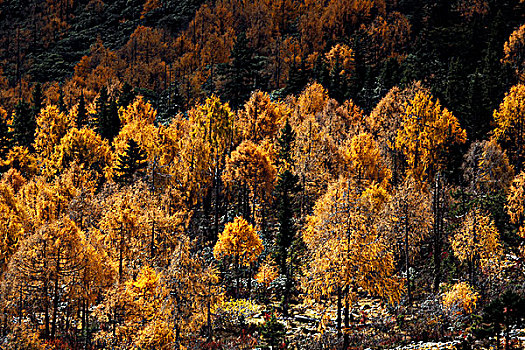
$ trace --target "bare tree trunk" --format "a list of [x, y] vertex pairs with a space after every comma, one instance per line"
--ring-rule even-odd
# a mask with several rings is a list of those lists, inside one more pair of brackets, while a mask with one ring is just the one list
[[212, 339], [212, 332], [213, 332], [211, 320], [211, 304], [210, 300], [211, 296], [211, 282], [208, 282], [208, 290], [207, 309], [207, 325], [208, 337], [208, 341], [211, 341]]
[[408, 303], [411, 308], [412, 305], [411, 282], [410, 277], [410, 270], [409, 247], [409, 233], [408, 210], [408, 205], [405, 201], [405, 214], [405, 248], [405, 252], [406, 274], [406, 279]]
[[441, 187], [440, 183], [439, 174], [436, 176], [434, 192], [434, 229], [433, 227], [434, 235], [434, 285], [433, 287], [434, 293], [438, 293], [441, 280], [441, 245], [442, 223], [442, 214], [443, 216], [441, 205]]
[[55, 340], [56, 334], [56, 328], [58, 308], [59, 296], [58, 288], [59, 288], [60, 261], [60, 249], [58, 249], [56, 259], [56, 268], [54, 282], [54, 286], [53, 309], [52, 319], [51, 338]]
[[336, 326], [338, 335], [340, 338], [342, 331], [341, 333], [341, 328], [342, 314], [341, 316], [342, 310], [342, 292], [341, 287], [338, 287], [337, 294], [337, 315]]
[[[49, 336], [50, 332], [50, 328], [49, 305], [49, 300], [48, 281], [46, 280], [45, 279], [43, 289], [44, 287], [44, 320], [45, 326], [44, 332], [44, 337], [46, 340]], [[47, 242], [48, 241], [44, 240], [43, 255], [43, 268], [44, 272], [47, 271]]]
[[349, 306], [350, 308], [348, 293], [349, 295], [349, 288], [347, 285], [346, 290], [346, 298], [345, 303], [344, 318], [344, 322], [345, 328], [344, 332], [343, 349], [348, 349], [349, 345], [349, 332], [348, 332], [350, 324], [350, 319]]

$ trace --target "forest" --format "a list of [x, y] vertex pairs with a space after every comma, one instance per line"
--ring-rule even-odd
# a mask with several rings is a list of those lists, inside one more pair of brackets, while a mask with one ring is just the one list
[[521, 349], [525, 344], [525, 0], [0, 0], [0, 349], [312, 349]]

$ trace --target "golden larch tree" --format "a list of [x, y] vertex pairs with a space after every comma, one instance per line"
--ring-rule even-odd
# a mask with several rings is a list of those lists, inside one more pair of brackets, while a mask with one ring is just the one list
[[435, 175], [442, 170], [445, 165], [446, 157], [449, 148], [455, 144], [463, 144], [466, 140], [466, 131], [460, 127], [459, 122], [448, 109], [442, 107], [439, 100], [435, 100], [430, 93], [421, 90], [404, 106], [402, 127], [398, 131], [396, 139], [396, 147], [402, 151], [406, 158], [408, 165], [407, 174], [413, 176], [418, 183], [425, 185], [432, 181]]
[[218, 240], [213, 249], [214, 257], [218, 260], [222, 260], [226, 257], [230, 257], [234, 260], [234, 265], [237, 271], [237, 293], [239, 293], [240, 285], [240, 275], [239, 271], [241, 266], [248, 266], [255, 262], [264, 248], [261, 239], [253, 226], [241, 217], [236, 217], [233, 222], [226, 223], [224, 230], [219, 235]]
[[389, 241], [393, 244], [400, 259], [404, 258], [403, 260], [406, 277], [407, 297], [410, 304], [412, 301], [412, 292], [410, 267], [414, 262], [420, 247], [420, 243], [430, 235], [433, 220], [431, 202], [429, 193], [417, 187], [413, 179], [407, 178], [394, 192], [381, 214], [380, 231], [385, 234]]
[[525, 85], [519, 84], [512, 87], [509, 92], [505, 95], [504, 99], [497, 110], [494, 111], [494, 115], [495, 128], [493, 132], [493, 136], [508, 152], [511, 162], [516, 168], [517, 172], [522, 169], [522, 164], [525, 158], [525, 154], [524, 150], [525, 144]]
[[[345, 328], [349, 328], [349, 308], [357, 296], [358, 289], [383, 297], [392, 302], [399, 300], [403, 290], [401, 281], [395, 277], [394, 255], [391, 249], [389, 240], [377, 231], [375, 220], [377, 213], [388, 198], [386, 191], [382, 188], [374, 185], [364, 189], [351, 179], [342, 178], [331, 184], [327, 191], [316, 203], [312, 215], [308, 217], [302, 236], [307, 248], [307, 260], [305, 264], [303, 286], [309, 300], [318, 301], [331, 298], [335, 293], [338, 297], [337, 328], [341, 330], [341, 298], [345, 300]], [[345, 337], [345, 344], [349, 340]]]
[[473, 209], [466, 215], [460, 228], [455, 234], [452, 239], [452, 247], [454, 254], [459, 260], [468, 264], [470, 281], [471, 286], [476, 286], [476, 271], [479, 267], [484, 273], [488, 274], [495, 271], [493, 269], [499, 265], [499, 260], [503, 253], [502, 246], [499, 237], [499, 233], [494, 223], [494, 220], [487, 215], [483, 213], [478, 209]]

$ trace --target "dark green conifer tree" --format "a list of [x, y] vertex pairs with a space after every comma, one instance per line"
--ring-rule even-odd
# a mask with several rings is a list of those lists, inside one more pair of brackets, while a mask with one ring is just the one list
[[109, 99], [106, 88], [103, 88], [100, 93], [99, 97], [96, 104], [96, 108], [97, 112], [96, 117], [96, 128], [99, 134], [105, 139], [109, 140], [111, 142], [116, 135], [118, 135], [120, 128], [120, 119], [118, 115], [118, 109], [117, 105], [115, 101]]
[[36, 125], [35, 115], [27, 102], [20, 100], [15, 107], [12, 125], [13, 133], [13, 141], [15, 145], [31, 148], [33, 142], [35, 137]]
[[286, 278], [285, 292], [283, 298], [283, 309], [286, 312], [292, 285], [293, 275], [295, 271], [294, 266], [294, 261], [289, 262], [289, 257], [293, 254], [292, 247], [297, 245], [296, 240], [301, 239], [297, 234], [297, 230], [294, 221], [294, 217], [296, 214], [295, 195], [300, 192], [299, 177], [292, 173], [293, 160], [291, 152], [295, 138], [295, 134], [287, 119], [287, 121], [281, 132], [281, 136], [278, 140], [279, 149], [278, 152], [279, 156], [278, 163], [286, 169], [279, 174], [275, 189], [278, 229], [276, 237], [276, 248], [275, 257], [282, 273]]
[[133, 88], [130, 84], [126, 82], [123, 86], [118, 99], [118, 107], [122, 107], [125, 108], [135, 100], [136, 94]]
[[132, 181], [135, 173], [143, 169], [147, 166], [147, 156], [145, 151], [138, 145], [136, 141], [130, 138], [128, 139], [126, 148], [124, 152], [118, 156], [117, 161], [115, 168], [115, 180], [117, 183], [130, 184]]
[[[301, 92], [305, 88], [308, 83], [308, 73], [305, 66], [303, 60], [300, 64], [292, 63], [289, 72], [286, 84], [285, 85], [283, 93], [284, 96], [292, 94], [297, 94]], [[318, 75], [322, 74], [320, 67], [318, 70]]]
[[39, 113], [43, 105], [43, 100], [41, 84], [40, 83], [36, 83], [34, 88], [32, 92], [32, 100], [31, 98], [32, 106], [32, 110], [35, 120]]
[[58, 107], [60, 112], [67, 113], [67, 108], [65, 104], [64, 97], [63, 88], [62, 90], [62, 85], [59, 85], [59, 93], [58, 91], [59, 96], [57, 106]]
[[223, 66], [219, 69], [219, 79], [223, 81], [222, 88], [220, 94], [223, 99], [229, 102], [233, 108], [237, 108], [243, 104], [248, 99], [253, 91], [264, 88], [264, 80], [262, 74], [265, 58], [255, 54], [253, 49], [248, 46], [248, 41], [244, 32], [241, 32], [237, 38], [231, 53], [231, 62]]
[[81, 128], [88, 125], [89, 124], [88, 115], [85, 103], [84, 95], [82, 91], [79, 101], [77, 113], [77, 118], [76, 123], [78, 128]]

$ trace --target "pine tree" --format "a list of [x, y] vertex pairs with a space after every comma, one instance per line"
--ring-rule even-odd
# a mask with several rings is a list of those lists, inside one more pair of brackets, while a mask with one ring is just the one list
[[30, 147], [34, 140], [36, 127], [36, 123], [35, 116], [32, 111], [28, 103], [22, 100], [21, 99], [15, 107], [12, 125], [13, 133], [13, 140], [15, 144], [19, 146]]
[[298, 176], [294, 174], [289, 170], [285, 170], [283, 173], [279, 174], [277, 184], [275, 189], [278, 214], [277, 214], [279, 226], [276, 238], [277, 249], [277, 260], [282, 273], [286, 275], [288, 274], [289, 269], [287, 269], [287, 259], [289, 255], [289, 250], [296, 235], [296, 228], [293, 219], [295, 212], [293, 208], [294, 195], [300, 191], [299, 180]]
[[43, 105], [43, 100], [41, 84], [37, 83], [34, 88], [32, 92], [32, 110], [35, 120], [41, 109]]
[[294, 212], [293, 207], [293, 197], [300, 189], [298, 184], [299, 180], [298, 176], [292, 173], [290, 169], [293, 165], [292, 153], [293, 145], [295, 141], [295, 133], [287, 120], [279, 138], [277, 142], [279, 147], [278, 152], [279, 157], [277, 161], [283, 170], [279, 175], [275, 189], [276, 197], [276, 204], [279, 227], [276, 239], [277, 248], [276, 257], [282, 274], [287, 274], [286, 262], [288, 255], [288, 251], [293, 241], [296, 231], [293, 221]]
[[58, 93], [59, 95], [57, 104], [60, 112], [66, 113], [67, 112], [67, 108], [64, 99], [64, 94], [63, 90], [62, 85], [59, 85], [59, 89]]
[[231, 62], [221, 68], [219, 74], [224, 81], [221, 96], [228, 101], [233, 108], [237, 108], [250, 97], [252, 91], [259, 89], [263, 86], [262, 67], [264, 62], [264, 58], [255, 55], [253, 50], [248, 45], [248, 41], [244, 32], [240, 32], [231, 53]]
[[120, 129], [120, 119], [118, 115], [118, 108], [116, 103], [108, 98], [107, 89], [103, 88], [100, 93], [99, 97], [96, 104], [97, 115], [96, 116], [96, 127], [99, 134], [105, 139], [112, 141], [113, 139], [118, 133]]
[[118, 156], [115, 168], [115, 181], [121, 183], [131, 183], [132, 180], [135, 173], [145, 168], [147, 164], [146, 160], [147, 156], [144, 150], [138, 145], [136, 141], [130, 138], [127, 143], [126, 149], [124, 153]]
[[278, 152], [279, 157], [278, 162], [285, 170], [278, 175], [277, 183], [275, 188], [278, 225], [278, 230], [276, 238], [277, 251], [275, 255], [282, 274], [286, 275], [286, 282], [283, 303], [284, 310], [286, 310], [292, 285], [292, 281], [294, 270], [294, 265], [292, 261], [288, 266], [288, 260], [293, 254], [292, 248], [295, 240], [302, 239], [296, 235], [297, 231], [294, 222], [294, 216], [296, 212], [294, 203], [295, 195], [300, 192], [299, 177], [290, 170], [293, 165], [292, 151], [295, 138], [295, 133], [287, 120], [281, 132], [281, 136], [278, 140], [279, 149]]
[[82, 91], [78, 105], [77, 114], [77, 118], [76, 122], [77, 126], [79, 129], [83, 127], [88, 125], [88, 116], [83, 92]]
[[283, 90], [285, 96], [291, 94], [297, 94], [301, 92], [305, 88], [308, 83], [308, 73], [305, 66], [303, 61], [299, 65], [294, 62], [291, 66], [289, 72], [287, 81], [285, 85], [284, 92]]
[[130, 84], [126, 82], [123, 86], [121, 91], [119, 95], [118, 103], [117, 103], [119, 108], [120, 107], [126, 108], [129, 104], [133, 102], [136, 96], [135, 92], [133, 88]]
[[278, 140], [279, 151], [278, 156], [278, 164], [286, 166], [286, 164], [292, 165], [293, 163], [292, 153], [293, 145], [295, 141], [295, 133], [291, 126], [288, 119], [287, 119], [283, 128], [281, 132], [281, 136]]
[[474, 139], [482, 138], [489, 131], [491, 115], [490, 116], [489, 108], [485, 102], [484, 98], [486, 91], [484, 91], [483, 76], [478, 69], [468, 78], [470, 80], [467, 93], [466, 100], [465, 111], [467, 115], [465, 115], [467, 132]]

